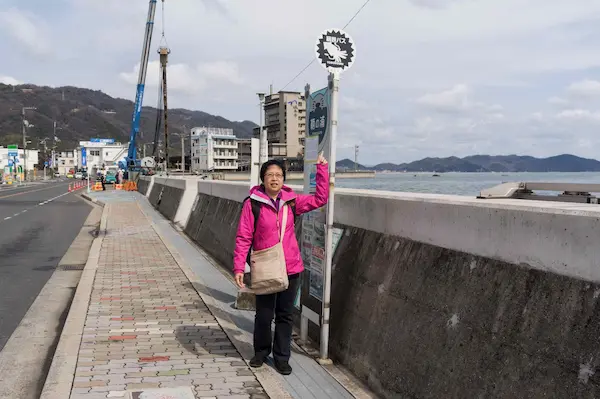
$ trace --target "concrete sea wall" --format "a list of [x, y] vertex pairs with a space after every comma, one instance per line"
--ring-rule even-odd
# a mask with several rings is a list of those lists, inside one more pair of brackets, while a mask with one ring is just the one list
[[[343, 364], [383, 397], [390, 398], [540, 397], [589, 398], [600, 397], [600, 273], [600, 209], [597, 205], [511, 200], [480, 200], [468, 197], [351, 190], [337, 190], [335, 224], [343, 230], [334, 258], [331, 316], [330, 350], [334, 360]], [[247, 195], [247, 184], [203, 181], [196, 183], [195, 199], [184, 231], [229, 270], [242, 198]], [[315, 310], [319, 309], [317, 301], [309, 296], [306, 280], [301, 301]], [[310, 336], [318, 341], [317, 329], [312, 327]], [[152, 191], [163, 184], [157, 178]]]

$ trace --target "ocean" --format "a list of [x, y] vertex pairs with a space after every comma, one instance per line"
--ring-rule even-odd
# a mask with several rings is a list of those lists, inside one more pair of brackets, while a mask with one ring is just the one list
[[[432, 173], [412, 173], [378, 173], [375, 178], [355, 179], [337, 179], [336, 186], [346, 188], [366, 189], [392, 191], [429, 193], [473, 196], [477, 196], [482, 189], [490, 188], [505, 182], [556, 182], [579, 183], [593, 183], [600, 184], [600, 172], [568, 173], [560, 173], [556, 172], [538, 173], [525, 172], [519, 173], [461, 173], [457, 172], [439, 173], [439, 177], [434, 177]], [[302, 182], [290, 182], [292, 184], [302, 184]]]

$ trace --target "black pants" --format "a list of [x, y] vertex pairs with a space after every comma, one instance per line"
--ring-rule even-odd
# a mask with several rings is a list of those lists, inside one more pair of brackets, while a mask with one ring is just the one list
[[[299, 274], [289, 275], [289, 286], [287, 290], [279, 293], [264, 295], [256, 295], [256, 311], [254, 333], [254, 345], [255, 355], [265, 358], [271, 353], [271, 346], [273, 349], [273, 356], [276, 362], [288, 361], [291, 353], [291, 342], [293, 326], [293, 316], [294, 302], [296, 297], [298, 285], [300, 281]], [[275, 330], [274, 339], [272, 338], [271, 325], [274, 315], [275, 317]]]

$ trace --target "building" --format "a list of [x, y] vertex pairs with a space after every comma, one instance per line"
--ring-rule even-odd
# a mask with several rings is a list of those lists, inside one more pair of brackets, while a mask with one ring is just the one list
[[[304, 97], [300, 92], [281, 91], [275, 94], [271, 93], [265, 97], [264, 112], [264, 128], [266, 129], [269, 146], [268, 154], [269, 158], [284, 158], [288, 159], [303, 156], [304, 144], [306, 133], [306, 103]], [[259, 128], [254, 128], [254, 136], [259, 138]]]
[[243, 171], [244, 170], [250, 170], [251, 156], [251, 139], [238, 139], [238, 161], [239, 169]]
[[8, 148], [0, 146], [0, 167], [5, 178], [8, 175], [14, 174], [13, 166], [15, 162], [15, 156], [9, 156], [9, 151], [17, 151], [18, 157], [17, 155], [16, 160], [17, 168], [22, 167], [26, 161], [27, 170], [30, 171], [34, 170], [38, 164], [39, 150], [26, 150], [26, 157], [24, 157], [24, 153], [23, 149], [13, 150], [9, 150]]
[[57, 171], [60, 175], [65, 176], [69, 174], [69, 173], [73, 174], [79, 169], [81, 169], [78, 162], [78, 150], [57, 152], [56, 157], [56, 163], [55, 167]]
[[79, 146], [75, 151], [77, 159], [76, 163], [80, 169], [85, 169], [93, 173], [100, 169], [103, 165], [110, 169], [118, 169], [118, 163], [126, 158], [128, 149], [128, 144], [123, 144], [112, 139], [104, 139], [94, 138], [88, 141], [80, 141]]
[[207, 127], [196, 127], [191, 130], [191, 172], [216, 171], [234, 171], [238, 169], [238, 147], [237, 138], [234, 134], [232, 129]]

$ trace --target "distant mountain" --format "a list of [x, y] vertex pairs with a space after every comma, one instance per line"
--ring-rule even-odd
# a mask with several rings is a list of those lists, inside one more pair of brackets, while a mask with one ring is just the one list
[[[134, 104], [129, 100], [112, 97], [100, 91], [67, 86], [55, 88], [26, 85], [13, 86], [0, 84], [0, 145], [22, 143], [20, 111], [22, 107], [37, 107], [36, 111], [26, 111], [26, 120], [35, 126], [28, 130], [32, 148], [38, 148], [40, 138], [49, 137], [48, 145], [52, 141], [53, 121], [57, 120], [59, 129], [57, 135], [61, 141], [58, 145], [58, 149], [70, 149], [77, 145], [80, 140], [87, 140], [94, 137], [111, 138], [126, 144], [129, 140], [130, 126]], [[170, 132], [188, 132], [192, 127], [201, 126], [232, 128], [239, 138], [252, 138], [252, 129], [258, 125], [250, 121], [233, 122], [222, 117], [203, 112], [184, 109], [170, 109], [168, 116]], [[152, 107], [143, 107], [142, 111], [139, 144], [153, 142], [158, 110]], [[171, 153], [179, 153], [179, 137], [170, 136]]]
[[355, 162], [347, 158], [336, 162], [336, 168], [343, 169], [356, 170], [354, 169], [363, 170], [367, 170], [368, 168], [363, 165], [359, 164], [355, 164]]
[[[462, 158], [455, 157], [439, 158], [425, 158], [414, 162], [401, 164], [385, 163], [379, 164], [369, 168], [360, 166], [363, 168], [380, 171], [386, 170], [390, 171], [425, 172], [589, 172], [600, 171], [600, 161], [583, 158], [568, 154], [563, 154], [546, 158], [537, 158], [530, 156], [506, 155], [497, 156], [485, 155], [475, 155]], [[348, 162], [354, 163], [346, 159], [337, 163], [338, 168], [348, 167]], [[340, 162], [344, 162], [344, 166], [340, 166]]]

